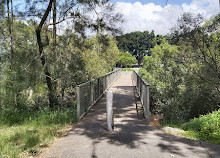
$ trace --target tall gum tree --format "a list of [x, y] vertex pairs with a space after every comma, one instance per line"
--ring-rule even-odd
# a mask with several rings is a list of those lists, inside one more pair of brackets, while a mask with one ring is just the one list
[[[44, 28], [48, 28], [48, 26], [53, 26], [52, 41], [52, 52], [55, 53], [55, 51], [57, 40], [57, 35], [56, 31], [57, 29], [56, 25], [60, 24], [68, 19], [72, 21], [75, 31], [79, 33], [84, 36], [88, 28], [93, 31], [105, 30], [106, 33], [110, 33], [115, 34], [120, 33], [120, 29], [119, 29], [116, 24], [122, 21], [122, 16], [114, 11], [114, 4], [107, 2], [109, 1], [85, 0], [73, 0], [75, 1], [67, 0], [64, 2], [59, 2], [55, 0], [51, 0], [46, 4], [45, 1], [41, 2], [34, 0], [28, 2], [30, 4], [29, 11], [25, 12], [27, 16], [28, 15], [33, 16], [40, 18], [39, 23], [37, 26], [36, 31], [37, 42], [39, 50], [39, 54], [40, 58], [44, 71], [44, 75], [46, 79], [46, 82], [48, 90], [49, 105], [51, 109], [55, 108], [57, 102], [56, 91], [56, 83], [50, 71], [50, 64], [47, 60], [46, 54], [44, 51], [47, 46], [50, 46], [50, 42], [46, 42], [46, 46], [42, 35], [42, 31]], [[46, 9], [43, 11], [36, 7], [39, 3], [47, 5]], [[49, 18], [51, 11], [53, 11], [53, 19], [51, 24]], [[57, 8], [59, 8], [59, 13], [57, 13]], [[88, 13], [93, 12], [92, 15]]]
[[41, 36], [41, 31], [44, 24], [47, 19], [48, 16], [51, 10], [53, 2], [53, 0], [50, 0], [47, 8], [44, 14], [42, 19], [41, 19], [40, 23], [37, 27], [36, 31], [37, 41], [39, 49], [39, 53], [42, 64], [44, 67], [44, 74], [46, 78], [46, 81], [49, 92], [49, 96], [48, 94], [50, 104], [50, 108], [54, 108], [55, 104], [55, 99], [52, 82], [51, 75], [49, 71], [48, 66], [46, 64], [46, 60], [44, 55], [43, 52], [44, 47]]

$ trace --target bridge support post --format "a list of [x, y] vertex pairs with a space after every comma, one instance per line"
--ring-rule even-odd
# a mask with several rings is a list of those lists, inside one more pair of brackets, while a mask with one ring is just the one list
[[106, 93], [106, 109], [107, 113], [106, 111], [107, 116], [106, 114], [107, 122], [107, 127], [108, 131], [113, 131], [114, 126], [113, 113], [113, 92], [111, 90], [107, 90]]

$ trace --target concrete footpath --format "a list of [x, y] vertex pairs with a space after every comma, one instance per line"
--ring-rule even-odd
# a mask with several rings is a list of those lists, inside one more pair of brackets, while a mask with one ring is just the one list
[[111, 133], [106, 131], [106, 110], [105, 95], [78, 124], [74, 126], [70, 133], [66, 136], [62, 138], [39, 157], [45, 158], [169, 158], [173, 157], [178, 158], [186, 157], [191, 158], [220, 158], [220, 146], [199, 142], [201, 141], [195, 141], [166, 134], [159, 128], [147, 126], [145, 120], [138, 118], [136, 113], [135, 102], [131, 77], [129, 73], [123, 73], [111, 88], [114, 94], [114, 118], [115, 127], [114, 132]]

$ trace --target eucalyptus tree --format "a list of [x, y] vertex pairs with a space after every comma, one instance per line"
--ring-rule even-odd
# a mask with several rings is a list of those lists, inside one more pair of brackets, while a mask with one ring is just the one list
[[178, 24], [172, 31], [173, 39], [176, 39], [178, 45], [183, 44], [188, 45], [188, 48], [192, 48], [193, 54], [189, 53], [185, 55], [191, 55], [192, 59], [194, 59], [194, 62], [199, 61], [208, 68], [206, 73], [210, 73], [211, 76], [218, 80], [219, 83], [220, 81], [220, 75], [219, 66], [220, 68], [219, 61], [220, 57], [218, 54], [219, 45], [216, 45], [217, 42], [219, 37], [219, 33], [213, 31], [219, 28], [219, 19], [219, 15], [215, 16], [214, 21], [213, 19], [210, 26], [208, 23], [205, 25], [201, 25], [205, 22], [203, 18], [200, 14], [196, 15], [195, 15], [191, 13], [184, 13], [180, 19], [178, 20]]
[[188, 71], [188, 75], [186, 75], [185, 79], [186, 89], [188, 90], [187, 93], [194, 97], [189, 100], [192, 100], [191, 105], [191, 109], [192, 115], [196, 115], [203, 114], [211, 111], [217, 108], [220, 101], [220, 97], [219, 96], [220, 92], [219, 88], [220, 80], [220, 56], [218, 52], [220, 51], [220, 47], [219, 18], [219, 14], [214, 17], [206, 23], [203, 18], [200, 14], [196, 15], [191, 13], [184, 13], [178, 21], [178, 25], [172, 30], [172, 34], [175, 40], [175, 44], [179, 46], [181, 50], [181, 55], [179, 60]]
[[[53, 74], [53, 69], [50, 67], [51, 63], [47, 61], [51, 56], [56, 55], [57, 35], [57, 26], [60, 25], [65, 26], [65, 22], [71, 22], [74, 31], [84, 37], [88, 31], [103, 32], [115, 34], [120, 33], [120, 29], [117, 27], [117, 23], [121, 21], [122, 16], [114, 11], [114, 4], [110, 3], [105, 0], [71, 0], [57, 1], [53, 0], [45, 1], [32, 0], [28, 0], [25, 7], [26, 9], [25, 11], [23, 6], [22, 9], [18, 7], [17, 11], [18, 15], [21, 15], [27, 19], [33, 18], [31, 19], [36, 22], [36, 35], [38, 47], [39, 56], [44, 70], [44, 74], [48, 90], [48, 96], [51, 108], [54, 108], [57, 102], [56, 91], [57, 84], [57, 80]], [[51, 28], [53, 29], [52, 38], [50, 35], [50, 26], [54, 26]], [[52, 13], [52, 19], [54, 20], [50, 20]], [[47, 53], [50, 49], [51, 53]], [[56, 56], [54, 61], [56, 63]], [[38, 6], [43, 6], [42, 8]]]
[[13, 21], [14, 17], [13, 12], [13, 0], [7, 0], [7, 13], [8, 25], [10, 40], [11, 57], [11, 60], [13, 60], [14, 53], [13, 42]]

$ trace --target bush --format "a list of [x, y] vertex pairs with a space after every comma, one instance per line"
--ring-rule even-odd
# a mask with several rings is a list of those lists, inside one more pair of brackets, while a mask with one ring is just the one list
[[218, 144], [220, 145], [220, 108], [218, 111], [214, 111], [211, 113], [206, 115], [202, 115], [198, 118], [193, 119], [186, 123], [181, 126], [182, 129], [189, 131], [188, 134], [189, 135], [193, 135], [193, 137], [195, 137], [201, 140], [207, 141]]

